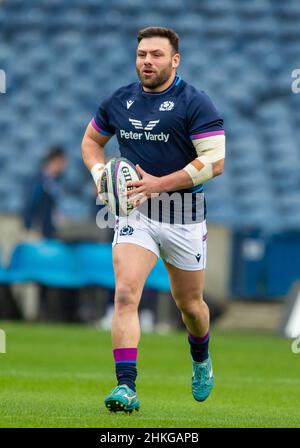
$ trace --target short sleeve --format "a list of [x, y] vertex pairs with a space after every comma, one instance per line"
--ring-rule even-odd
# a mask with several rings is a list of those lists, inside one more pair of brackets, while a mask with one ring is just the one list
[[203, 138], [215, 135], [221, 135], [225, 133], [223, 126], [223, 120], [209, 97], [205, 92], [201, 91], [195, 91], [188, 106], [187, 111], [187, 121], [188, 131], [191, 139]]
[[101, 104], [97, 111], [96, 115], [94, 117], [91, 121], [92, 126], [100, 133], [107, 136], [112, 136], [115, 134], [115, 130], [113, 126], [112, 126], [110, 122], [109, 109], [109, 104], [111, 100], [111, 96], [110, 98], [104, 100]]

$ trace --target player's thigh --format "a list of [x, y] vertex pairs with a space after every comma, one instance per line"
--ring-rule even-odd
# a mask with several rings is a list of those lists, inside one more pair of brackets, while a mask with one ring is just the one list
[[113, 246], [113, 262], [115, 274], [116, 294], [127, 295], [137, 300], [139, 300], [146, 280], [149, 274], [157, 262], [157, 256], [151, 251], [139, 245], [131, 243], [119, 243]]
[[[198, 271], [205, 269], [206, 265], [207, 239], [207, 232], [206, 221], [189, 225], [163, 225], [161, 233], [161, 255], [164, 261], [180, 270], [187, 271]], [[198, 276], [196, 273], [196, 279]]]
[[177, 305], [181, 309], [186, 309], [190, 307], [197, 306], [203, 299], [203, 294], [205, 278], [205, 270], [189, 271], [178, 268], [171, 264], [165, 261], [164, 263], [168, 272], [170, 283], [172, 295]]

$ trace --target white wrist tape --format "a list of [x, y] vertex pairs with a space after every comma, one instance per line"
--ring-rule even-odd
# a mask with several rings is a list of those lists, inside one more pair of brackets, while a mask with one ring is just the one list
[[97, 163], [92, 167], [91, 172], [92, 176], [97, 187], [98, 183], [98, 182], [103, 172], [104, 168], [105, 165], [102, 163]]
[[220, 160], [225, 158], [225, 135], [218, 135], [214, 136], [192, 140], [197, 153], [198, 157], [196, 158], [185, 167], [183, 169], [189, 174], [192, 179], [194, 186], [202, 184], [213, 177], [213, 163]]
[[212, 163], [204, 156], [203, 156], [193, 160], [193, 161], [183, 168], [183, 170], [187, 172], [190, 176], [193, 182], [194, 186], [202, 184], [213, 177]]

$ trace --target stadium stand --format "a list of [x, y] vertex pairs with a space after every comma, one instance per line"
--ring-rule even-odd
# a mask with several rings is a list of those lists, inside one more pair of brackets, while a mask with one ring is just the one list
[[80, 274], [80, 263], [74, 255], [72, 248], [59, 241], [50, 240], [46, 240], [35, 243], [22, 243], [17, 245], [12, 253], [10, 262], [7, 271], [9, 282], [16, 283], [23, 283], [33, 281], [48, 286], [67, 288], [74, 288], [83, 286], [83, 280]]
[[[111, 243], [98, 243], [88, 242], [69, 244], [54, 240], [42, 240], [38, 242], [31, 242], [21, 243], [16, 246], [12, 252], [9, 262], [4, 266], [0, 257], [0, 284], [9, 284], [33, 282], [50, 287], [63, 288], [83, 288], [89, 286], [97, 286], [110, 289], [115, 287], [113, 266], [111, 262], [112, 256], [112, 248]], [[146, 283], [146, 287], [164, 292], [169, 292], [169, 283], [168, 276], [161, 259], [160, 259], [148, 278]]]
[[[299, 198], [300, 194], [299, 164], [300, 160], [300, 117], [299, 98], [291, 93], [291, 72], [300, 56], [300, 12], [298, 0], [278, 1], [260, 0], [244, 1], [234, 0], [204, 1], [188, 0], [184, 2], [173, 0], [147, 2], [114, 0], [107, 2], [99, 0], [53, 0], [49, 1], [11, 0], [0, 3], [0, 66], [7, 74], [7, 95], [1, 95], [0, 122], [1, 144], [0, 212], [20, 212], [22, 205], [22, 187], [35, 171], [49, 144], [58, 143], [66, 146], [71, 166], [65, 180], [66, 192], [60, 206], [64, 214], [76, 219], [93, 216], [94, 192], [91, 178], [81, 162], [80, 143], [84, 129], [102, 99], [119, 86], [135, 80], [134, 61], [137, 29], [153, 24], [169, 26], [178, 31], [182, 39], [182, 65], [179, 71], [182, 77], [210, 94], [224, 116], [227, 133], [227, 165], [224, 175], [205, 186], [208, 208], [208, 220], [223, 223], [238, 228], [250, 224], [268, 231], [300, 228]], [[115, 154], [117, 146], [115, 141], [108, 146], [108, 154]]]

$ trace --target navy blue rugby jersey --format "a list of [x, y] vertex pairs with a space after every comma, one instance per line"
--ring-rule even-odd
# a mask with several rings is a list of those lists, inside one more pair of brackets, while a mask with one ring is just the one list
[[[145, 92], [140, 82], [133, 83], [118, 89], [108, 98], [103, 101], [91, 123], [96, 130], [102, 134], [109, 136], [116, 135], [119, 145], [120, 154], [135, 164], [139, 164], [146, 172], [155, 176], [164, 176], [181, 169], [198, 156], [191, 140], [220, 134], [224, 134], [223, 121], [209, 97], [204, 91], [199, 91], [176, 75], [172, 84], [165, 90], [161, 92]], [[192, 193], [193, 216], [194, 222], [200, 222], [207, 216], [202, 184], [191, 188], [178, 190], [182, 197], [185, 193]], [[203, 211], [196, 217], [196, 194]]]

